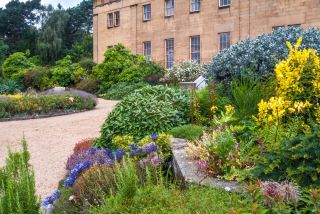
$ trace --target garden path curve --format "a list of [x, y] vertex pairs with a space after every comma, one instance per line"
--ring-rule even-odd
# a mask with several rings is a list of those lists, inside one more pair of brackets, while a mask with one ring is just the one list
[[59, 181], [63, 178], [66, 173], [65, 166], [67, 159], [72, 152], [75, 144], [80, 140], [89, 137], [95, 137], [99, 136], [100, 127], [117, 102], [118, 101], [107, 101], [102, 99], [98, 99], [98, 104], [95, 109], [79, 113], [61, 116], [37, 119], [18, 121], [0, 122], [0, 166], [5, 166], [5, 160], [8, 154], [7, 150], [8, 146], [14, 151], [22, 148], [20, 142], [23, 135], [24, 135], [28, 143], [29, 151], [31, 155], [30, 163], [34, 168], [35, 172], [37, 193], [42, 199], [53, 192], [57, 187]]

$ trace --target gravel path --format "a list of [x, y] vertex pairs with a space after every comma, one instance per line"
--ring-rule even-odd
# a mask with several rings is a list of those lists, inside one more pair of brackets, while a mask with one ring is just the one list
[[31, 159], [30, 161], [34, 168], [35, 172], [37, 193], [42, 199], [53, 192], [57, 187], [59, 181], [66, 175], [65, 164], [68, 157], [72, 152], [75, 144], [82, 139], [89, 137], [97, 137], [99, 134], [100, 127], [116, 103], [116, 101], [107, 101], [100, 98], [97, 106], [94, 110], [68, 115], [48, 118], [20, 121], [0, 122], [0, 166], [3, 166], [8, 153], [7, 151], [8, 145], [13, 151], [21, 149], [20, 141], [23, 136], [24, 135], [28, 143], [29, 150], [31, 154]]

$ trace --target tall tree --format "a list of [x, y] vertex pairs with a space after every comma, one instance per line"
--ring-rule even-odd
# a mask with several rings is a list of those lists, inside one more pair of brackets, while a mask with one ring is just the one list
[[34, 45], [36, 40], [37, 35], [37, 31], [35, 27], [39, 20], [39, 11], [44, 8], [40, 5], [41, 0], [29, 0], [25, 2], [21, 2], [18, 0], [11, 0], [6, 6], [6, 7], [0, 10], [0, 37], [4, 38], [5, 43], [7, 43], [10, 48], [9, 52], [20, 51], [24, 51], [29, 48], [32, 53], [35, 49]]

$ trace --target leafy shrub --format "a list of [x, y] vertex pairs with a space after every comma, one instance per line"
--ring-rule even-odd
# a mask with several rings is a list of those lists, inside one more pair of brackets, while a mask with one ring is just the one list
[[177, 138], [181, 138], [189, 140], [196, 140], [200, 138], [203, 133], [204, 129], [200, 126], [191, 124], [186, 124], [188, 125], [185, 125], [173, 128], [169, 133], [174, 137]]
[[26, 96], [20, 95], [12, 96], [8, 96], [3, 99], [0, 99], [0, 110], [6, 113], [5, 115], [6, 117], [29, 116], [35, 116], [39, 114], [43, 114], [76, 111], [86, 109], [90, 109], [94, 108], [96, 104], [95, 100], [90, 99], [84, 99], [78, 95], [70, 94], [63, 95], [34, 95]]
[[8, 78], [13, 78], [18, 77], [23, 74], [24, 71], [34, 66], [29, 60], [28, 58], [28, 54], [26, 54], [22, 52], [17, 52], [12, 54], [7, 58], [6, 58], [2, 65], [2, 71], [3, 77]]
[[309, 29], [303, 32], [303, 28], [293, 27], [281, 28], [274, 31], [270, 34], [264, 34], [252, 40], [246, 40], [240, 41], [228, 49], [223, 51], [213, 58], [212, 62], [208, 65], [206, 76], [209, 78], [215, 78], [220, 81], [223, 80], [228, 82], [235, 78], [240, 78], [241, 70], [251, 68], [255, 71], [254, 75], [258, 78], [265, 78], [273, 75], [273, 71], [276, 64], [287, 57], [289, 51], [285, 44], [286, 40], [292, 43], [302, 36], [304, 39], [301, 48], [311, 48], [320, 51], [320, 33], [318, 29], [314, 28]]
[[120, 148], [129, 149], [129, 145], [133, 144], [134, 142], [133, 136], [127, 135], [123, 135], [125, 136], [116, 136], [112, 139], [112, 143], [116, 148]]
[[184, 61], [178, 64], [173, 66], [173, 68], [167, 71], [166, 78], [170, 80], [172, 82], [191, 82], [195, 81], [198, 77], [204, 74], [204, 69], [203, 65], [196, 63], [198, 62], [188, 60], [186, 61]]
[[23, 87], [19, 80], [13, 79], [0, 79], [0, 94], [13, 94], [17, 93], [21, 91]]
[[96, 64], [93, 60], [94, 59], [87, 57], [83, 57], [85, 58], [81, 58], [79, 62], [79, 65], [86, 70], [90, 72], [92, 72], [93, 68]]
[[237, 117], [245, 119], [250, 117], [258, 112], [258, 104], [261, 100], [269, 97], [271, 93], [270, 87], [269, 89], [266, 84], [255, 79], [251, 73], [241, 75], [240, 79], [238, 81], [237, 79], [231, 82], [231, 86], [232, 100], [236, 108]]
[[73, 193], [74, 195], [73, 189], [70, 187], [64, 187], [66, 188], [61, 188], [61, 194], [59, 198], [55, 203], [54, 208], [52, 212], [54, 214], [59, 214], [63, 213], [76, 214], [82, 212], [80, 211], [84, 211], [84, 207], [79, 205], [81, 204], [80, 203], [76, 203], [75, 200], [70, 200], [70, 198], [73, 198]]
[[9, 156], [7, 159], [5, 167], [0, 169], [0, 190], [1, 194], [0, 199], [0, 213], [28, 213], [35, 214], [39, 213], [39, 202], [36, 196], [35, 183], [35, 179], [33, 170], [29, 164], [29, 154], [26, 141], [23, 138], [22, 143], [23, 147], [23, 151], [19, 153], [15, 153], [9, 152]]
[[118, 104], [115, 108], [109, 115], [105, 122], [102, 126], [100, 139], [97, 141], [97, 145], [101, 146], [114, 147], [111, 141], [114, 136], [121, 135], [131, 135], [138, 140], [147, 135], [154, 133], [164, 132], [169, 130], [176, 126], [182, 125], [187, 122], [189, 99], [185, 92], [177, 89], [168, 88], [163, 86], [156, 86], [154, 87], [149, 86], [135, 91], [130, 95], [124, 98], [122, 102]]
[[279, 150], [271, 150], [266, 153], [263, 158], [258, 161], [257, 165], [253, 171], [253, 176], [261, 178], [265, 180], [269, 179], [280, 180], [290, 179], [296, 181], [299, 185], [304, 186], [320, 185], [320, 175], [319, 171], [320, 157], [319, 151], [320, 147], [319, 143], [320, 141], [320, 133], [303, 136], [300, 136], [292, 140], [289, 140], [281, 144]]
[[309, 126], [311, 125], [310, 121], [315, 121], [316, 123], [320, 123], [320, 103], [319, 105], [320, 89], [319, 85], [320, 81], [320, 58], [315, 50], [311, 49], [304, 49], [300, 50], [298, 49], [302, 41], [301, 37], [293, 48], [290, 43], [286, 42], [290, 51], [287, 61], [286, 59], [277, 64], [275, 71], [277, 85], [275, 97], [271, 97], [267, 102], [263, 100], [258, 104], [259, 113], [256, 119], [259, 124], [267, 124], [265, 125], [275, 124], [279, 126], [281, 122], [285, 122], [294, 117], [302, 117], [305, 125]]
[[148, 86], [148, 84], [142, 82], [136, 83], [127, 83], [121, 82], [111, 86], [104, 95], [103, 97], [106, 99], [115, 100], [121, 100], [125, 97], [129, 95], [135, 91], [135, 90], [140, 89], [146, 86]]
[[80, 200], [84, 206], [88, 203], [94, 205], [98, 205], [102, 203], [104, 198], [111, 193], [116, 191], [116, 184], [114, 178], [115, 171], [114, 168], [107, 165], [98, 165], [96, 164], [82, 174], [76, 181], [73, 187], [74, 193], [77, 199], [75, 200]]
[[118, 44], [113, 48], [108, 49], [104, 54], [105, 58], [103, 62], [94, 67], [93, 72], [96, 77], [101, 84], [101, 89], [108, 89], [113, 85], [120, 82], [139, 82], [144, 81], [144, 79], [150, 76], [163, 73], [163, 69], [158, 65], [151, 61], [148, 61], [144, 56], [131, 54], [130, 50], [126, 49], [122, 44]]
[[73, 64], [70, 56], [67, 56], [62, 59], [56, 62], [54, 67], [51, 69], [52, 75], [52, 79], [53, 83], [58, 85], [59, 86], [67, 87], [73, 84], [72, 76], [75, 70], [75, 66]]
[[38, 90], [45, 90], [51, 88], [53, 85], [53, 83], [50, 78], [51, 78], [51, 74], [49, 68], [50, 67], [34, 67], [30, 69], [26, 71], [26, 72], [24, 75], [24, 84], [26, 88], [30, 88], [28, 87]]
[[209, 118], [211, 111], [210, 110], [213, 104], [213, 100], [211, 100], [209, 88], [210, 87], [206, 86], [196, 91], [196, 95], [199, 101], [199, 108], [201, 115], [207, 118]]
[[74, 154], [76, 154], [84, 151], [89, 149], [89, 148], [93, 146], [93, 143], [95, 139], [93, 138], [87, 138], [82, 140], [76, 144], [73, 150]]
[[111, 196], [107, 198], [102, 206], [93, 209], [91, 213], [170, 213], [227, 213], [232, 209], [236, 209], [243, 206], [241, 203], [243, 197], [235, 193], [231, 193], [220, 189], [214, 189], [206, 187], [192, 186], [188, 189], [184, 191], [174, 187], [168, 188], [163, 185], [149, 185], [141, 186], [130, 200], [125, 200], [117, 194]]
[[97, 93], [99, 89], [98, 82], [96, 80], [88, 79], [84, 79], [80, 81], [75, 85], [75, 89], [82, 90], [93, 94]]

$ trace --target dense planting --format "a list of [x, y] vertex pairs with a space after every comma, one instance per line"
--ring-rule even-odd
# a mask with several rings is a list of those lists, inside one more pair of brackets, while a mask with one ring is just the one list
[[97, 145], [101, 146], [114, 147], [111, 143], [113, 137], [120, 135], [131, 135], [136, 139], [140, 139], [145, 136], [156, 132], [156, 133], [170, 130], [172, 128], [183, 124], [187, 122], [189, 99], [186, 93], [180, 90], [169, 88], [162, 86], [149, 86], [142, 89], [134, 91], [130, 96], [125, 97], [123, 101], [117, 105], [115, 109], [110, 114], [105, 122], [102, 126], [101, 133], [101, 137], [99, 140]]
[[70, 93], [64, 94], [37, 95], [24, 95], [20, 94], [16, 95], [0, 96], [0, 118], [28, 117], [32, 116], [53, 114], [57, 113], [66, 112], [71, 112], [95, 108], [96, 103], [95, 99], [90, 97], [84, 98], [79, 95]]
[[115, 100], [121, 100], [125, 97], [129, 95], [135, 91], [135, 90], [140, 89], [146, 86], [148, 86], [148, 84], [143, 82], [135, 83], [121, 82], [111, 86], [110, 89], [102, 96], [106, 99]]
[[302, 28], [294, 27], [288, 28], [281, 28], [274, 31], [270, 34], [264, 34], [256, 38], [256, 39], [240, 41], [230, 48], [223, 51], [213, 58], [207, 69], [207, 78], [215, 78], [220, 81], [229, 81], [233, 78], [239, 78], [242, 71], [251, 68], [254, 72], [255, 77], [266, 78], [273, 75], [273, 71], [276, 64], [287, 57], [289, 50], [284, 42], [288, 41], [294, 44], [299, 37], [303, 36], [303, 42], [301, 46], [302, 49], [307, 48], [311, 48], [320, 51], [320, 33], [318, 29], [312, 28], [304, 32]]

